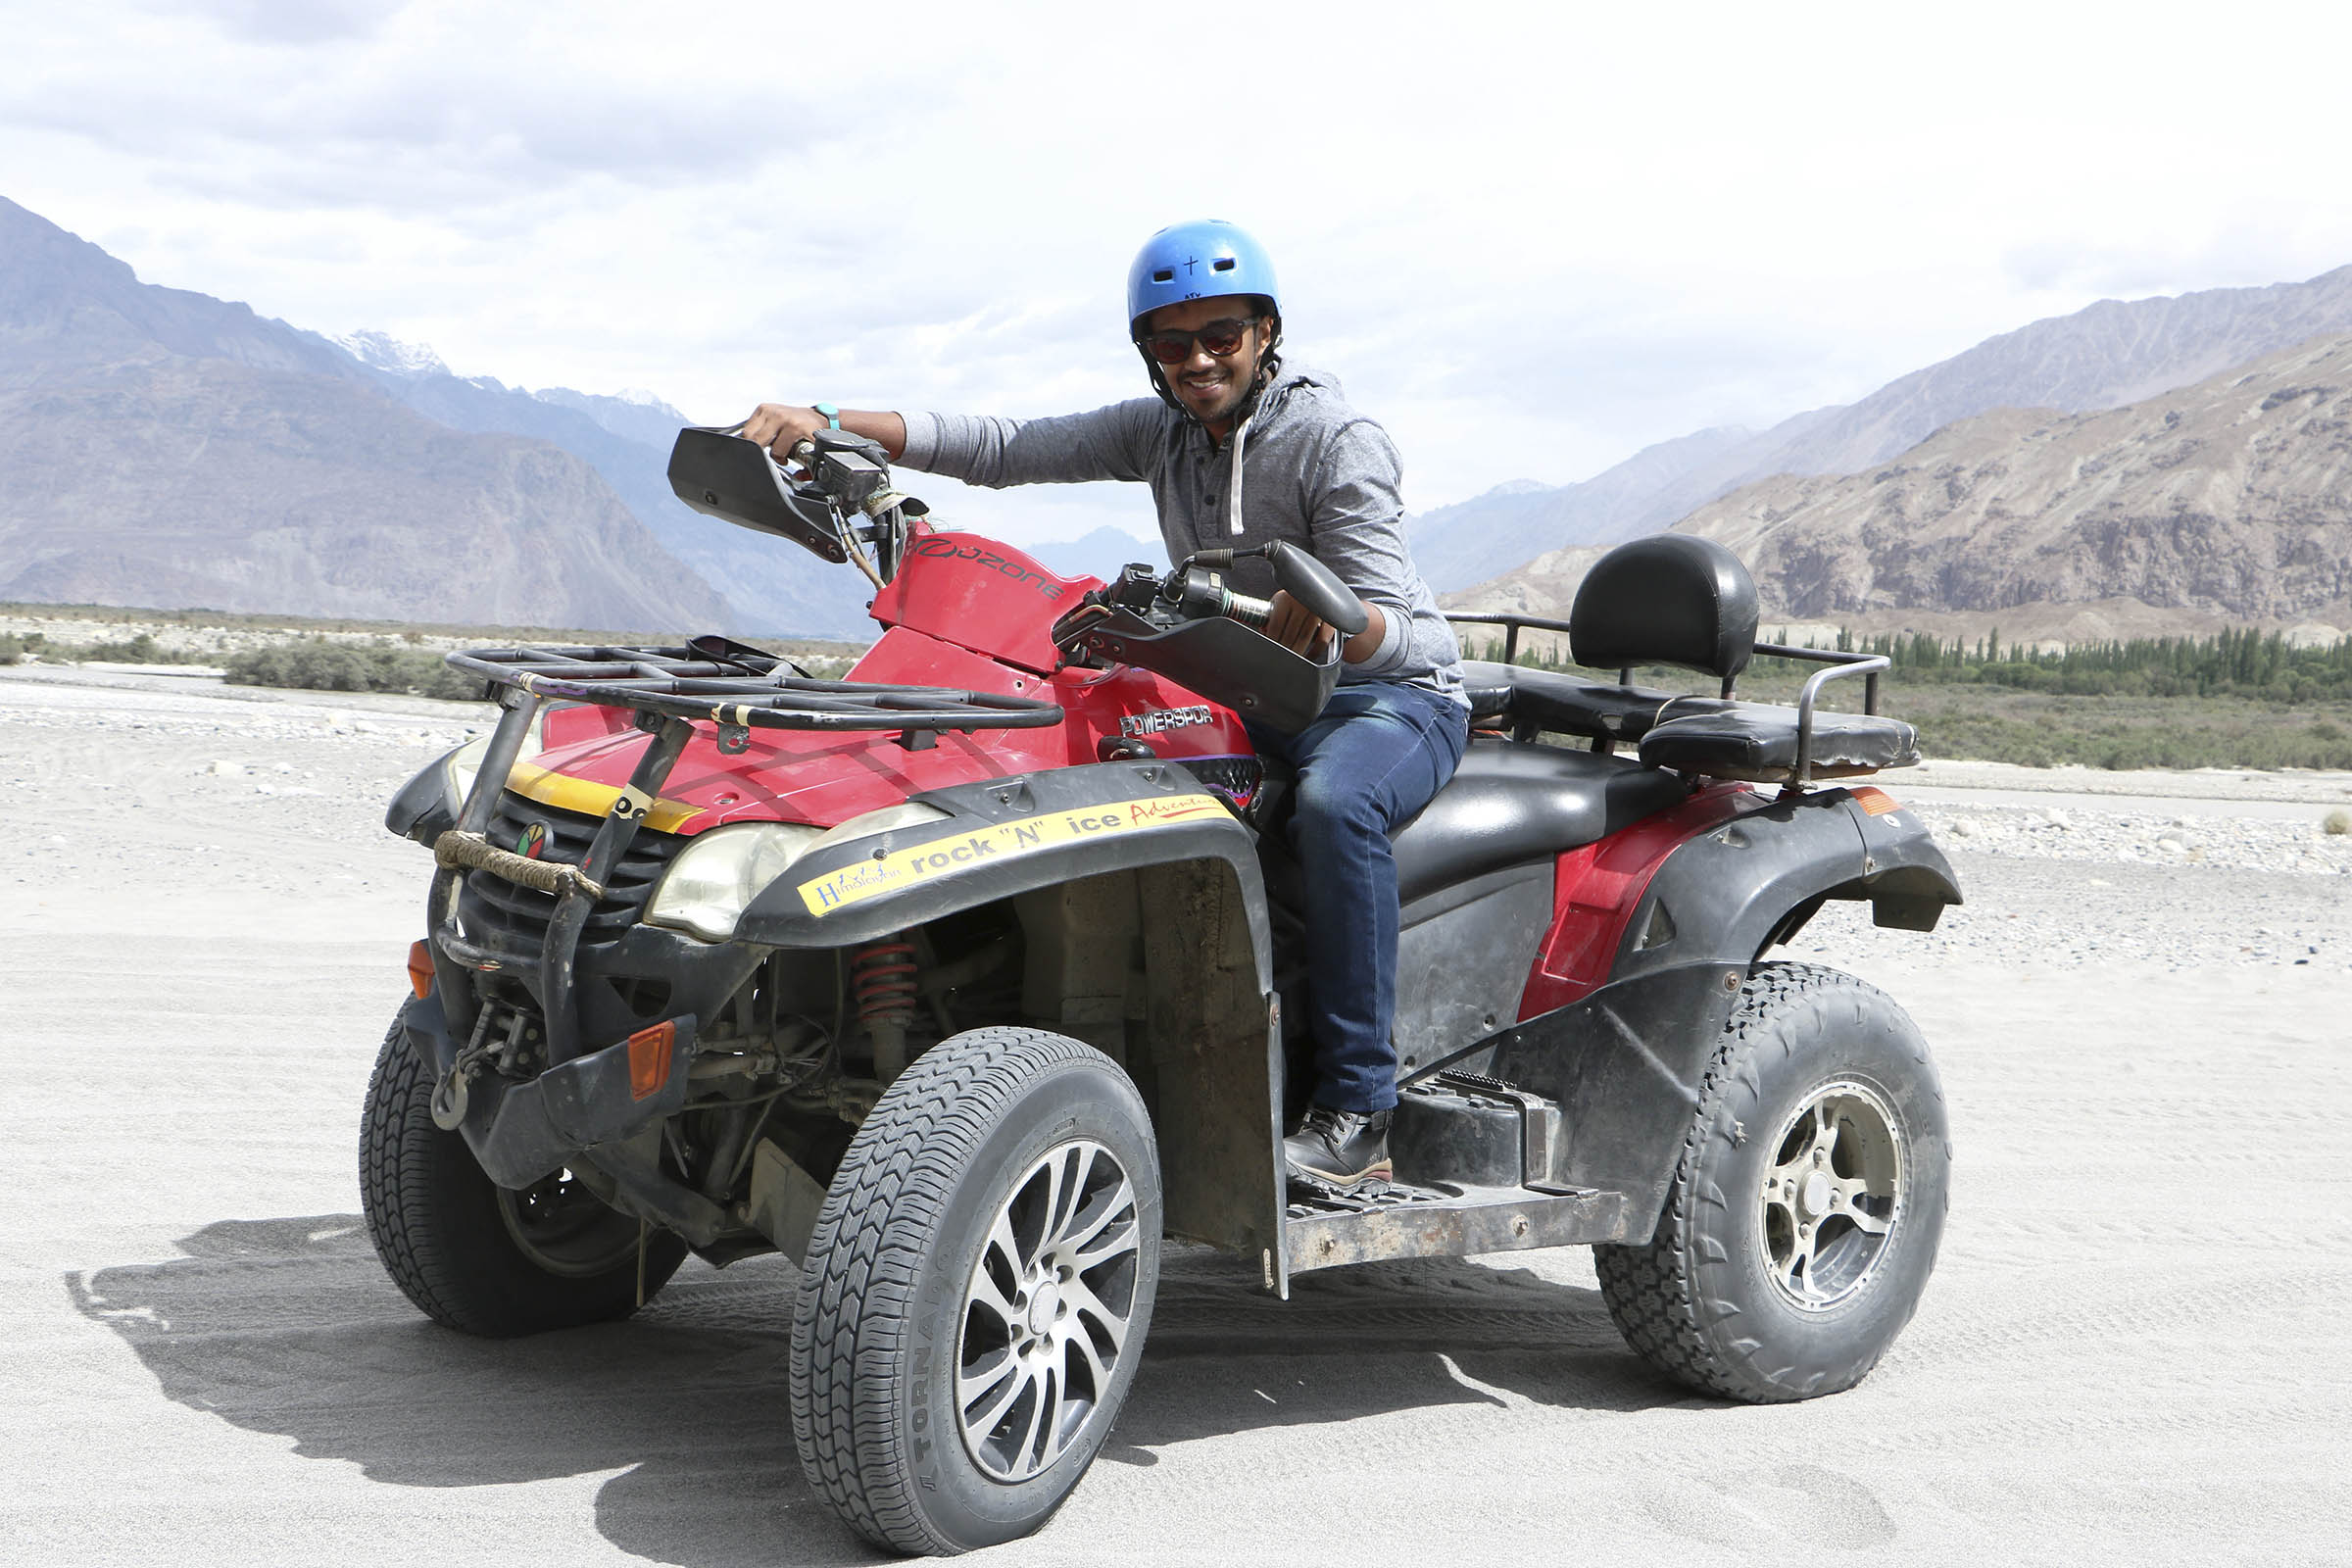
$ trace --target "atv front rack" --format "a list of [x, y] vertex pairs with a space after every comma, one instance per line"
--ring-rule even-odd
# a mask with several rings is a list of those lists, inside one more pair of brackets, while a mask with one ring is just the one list
[[1064, 711], [1054, 703], [1004, 695], [923, 686], [813, 679], [781, 659], [720, 637], [706, 637], [681, 647], [522, 646], [449, 654], [446, 661], [453, 667], [538, 698], [572, 700], [674, 718], [710, 721], [720, 726], [723, 748], [733, 732], [755, 727], [793, 730], [896, 731], [912, 750], [927, 745], [930, 731], [1047, 727], [1061, 723]]
[[[531, 972], [543, 1013], [549, 1065], [571, 1061], [585, 1048], [574, 994], [574, 956], [592, 908], [700, 721], [713, 723], [721, 752], [744, 751], [752, 728], [827, 731], [896, 731], [901, 745], [915, 751], [936, 745], [936, 731], [1045, 727], [1060, 723], [1064, 710], [1049, 701], [932, 687], [812, 679], [784, 660], [713, 635], [678, 647], [523, 646], [450, 654], [447, 663], [494, 684], [502, 712], [457, 821], [435, 841], [436, 874], [428, 904], [434, 968], [454, 1025], [472, 1030], [477, 1013], [464, 972], [512, 966], [516, 959], [470, 944], [455, 925], [456, 879], [469, 871], [483, 872], [556, 896], [557, 903]], [[631, 710], [651, 738], [577, 866], [554, 866], [488, 843], [485, 832], [535, 716], [551, 698]]]

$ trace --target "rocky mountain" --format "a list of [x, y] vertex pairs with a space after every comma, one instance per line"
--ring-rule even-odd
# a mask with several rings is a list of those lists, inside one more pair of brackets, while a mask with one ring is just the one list
[[873, 628], [862, 608], [871, 592], [862, 575], [828, 564], [790, 543], [698, 514], [677, 501], [664, 478], [670, 446], [686, 416], [659, 400], [603, 397], [562, 389], [534, 394], [488, 377], [457, 377], [430, 350], [370, 332], [331, 342], [352, 354], [362, 370], [412, 410], [445, 426], [467, 431], [523, 436], [551, 443], [593, 466], [667, 554], [696, 573], [726, 601], [724, 624], [738, 634], [870, 635]]
[[723, 609], [708, 585], [665, 555], [592, 467], [546, 442], [456, 431], [410, 414], [368, 386], [332, 377], [160, 354], [149, 359], [46, 375], [38, 389], [0, 389], [0, 468], [11, 480], [0, 500], [0, 598], [476, 623], [585, 626], [659, 632], [716, 624]]
[[0, 200], [0, 597], [415, 618], [662, 629], [719, 624], [727, 609], [709, 584], [668, 554], [590, 464], [549, 442], [454, 428], [406, 407], [384, 388], [384, 370], [320, 338], [202, 294], [140, 283], [127, 266], [16, 205]]
[[2269, 624], [2318, 620], [2352, 626], [2352, 334], [2321, 339], [2125, 408], [2071, 416], [2048, 410], [2003, 410], [1949, 425], [1886, 466], [1840, 477], [1773, 477], [1706, 507], [1677, 526], [1727, 543], [1748, 563], [1768, 603], [1797, 619], [1833, 619], [1889, 607], [1989, 612], [2022, 606], [2118, 599]]
[[1485, 581], [1567, 541], [1628, 539], [1660, 525], [1650, 520], [1658, 497], [1685, 475], [1753, 442], [1755, 432], [1729, 425], [1651, 445], [1591, 480], [1558, 488], [1521, 479], [1500, 485], [1469, 501], [1413, 516], [1406, 527], [1416, 566], [1439, 591]]
[[1661, 529], [1737, 487], [1776, 473], [1813, 474], [1852, 472], [1893, 458], [1951, 421], [1999, 408], [2026, 407], [2086, 412], [2131, 404], [2320, 335], [2352, 332], [2352, 265], [2299, 283], [2214, 290], [2131, 302], [2103, 301], [2072, 315], [2037, 321], [1889, 383], [1855, 404], [1809, 411], [1761, 432], [1706, 431], [1652, 447], [1590, 481], [1503, 498], [1485, 497], [1417, 516], [1409, 527], [1416, 559], [1439, 591], [1461, 589], [1506, 570], [1497, 556], [1522, 564], [1547, 552], [1607, 545]]
[[1065, 577], [1092, 575], [1107, 581], [1114, 579], [1126, 564], [1141, 562], [1160, 570], [1166, 569], [1166, 551], [1159, 541], [1144, 541], [1118, 528], [1104, 526], [1094, 529], [1077, 540], [1025, 547], [1028, 554], [1051, 570]]
[[[2124, 635], [2232, 622], [2306, 629], [2352, 628], [2352, 334], [2322, 338], [2124, 408], [2074, 416], [2052, 410], [2000, 410], [1947, 425], [1891, 462], [1843, 476], [1777, 476], [1749, 485], [1694, 513], [1675, 529], [1721, 540], [1750, 564], [1770, 617], [1828, 625], [1934, 625], [1936, 614], [2000, 624], [2015, 636]], [[1478, 595], [1481, 604], [1561, 616], [1595, 550], [1556, 552]]]

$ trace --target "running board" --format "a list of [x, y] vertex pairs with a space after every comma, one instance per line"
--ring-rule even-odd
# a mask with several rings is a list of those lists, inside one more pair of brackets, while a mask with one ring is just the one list
[[1613, 1191], [1582, 1190], [1558, 1195], [1521, 1187], [1427, 1187], [1379, 1182], [1347, 1194], [1295, 1183], [1284, 1223], [1284, 1251], [1290, 1273], [1391, 1258], [1462, 1255], [1624, 1241], [1625, 1196]]

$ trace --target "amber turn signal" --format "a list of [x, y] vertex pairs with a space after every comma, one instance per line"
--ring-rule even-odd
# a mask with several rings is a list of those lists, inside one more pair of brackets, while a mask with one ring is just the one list
[[423, 1000], [429, 995], [434, 981], [434, 969], [430, 952], [426, 943], [420, 940], [412, 944], [407, 960], [408, 974], [416, 999]]
[[641, 1101], [659, 1093], [668, 1079], [675, 1037], [675, 1028], [673, 1022], [665, 1021], [627, 1037], [632, 1099]]
[[1869, 814], [1875, 816], [1887, 814], [1902, 809], [1900, 803], [1877, 787], [1864, 786], [1852, 790], [1853, 800]]

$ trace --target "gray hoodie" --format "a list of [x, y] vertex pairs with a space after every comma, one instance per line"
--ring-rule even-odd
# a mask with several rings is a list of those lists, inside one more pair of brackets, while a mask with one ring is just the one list
[[[1407, 681], [1462, 701], [1458, 647], [1402, 540], [1398, 455], [1380, 425], [1351, 410], [1329, 374], [1284, 366], [1252, 414], [1219, 449], [1203, 429], [1154, 396], [1079, 414], [1027, 420], [922, 413], [906, 415], [906, 466], [992, 488], [1027, 483], [1123, 480], [1149, 483], [1155, 499], [1162, 538], [1173, 562], [1199, 549], [1251, 546], [1278, 538], [1305, 546], [1362, 599], [1381, 606], [1388, 626], [1383, 642], [1368, 660], [1342, 667], [1342, 681]], [[1265, 598], [1273, 589], [1270, 567], [1260, 559], [1237, 563], [1228, 575], [1237, 590]]]

